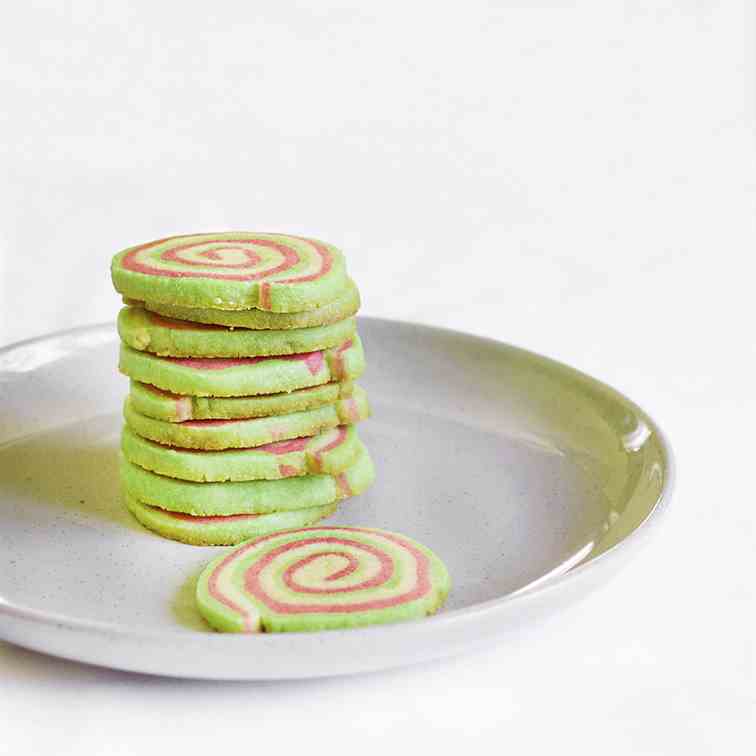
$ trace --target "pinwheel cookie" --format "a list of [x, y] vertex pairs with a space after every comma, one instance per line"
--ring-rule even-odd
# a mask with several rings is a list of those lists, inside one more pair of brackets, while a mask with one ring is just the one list
[[151, 385], [132, 380], [129, 395], [132, 408], [143, 415], [170, 422], [182, 422], [186, 420], [233, 419], [263, 417], [313, 409], [339, 400], [353, 398], [354, 385], [351, 381], [335, 382], [289, 392], [263, 395], [232, 397], [203, 397], [174, 394]]
[[243, 419], [209, 420], [190, 420], [179, 423], [172, 423], [145, 416], [135, 411], [128, 397], [124, 404], [124, 417], [128, 426], [136, 433], [145, 438], [160, 443], [192, 449], [214, 450], [250, 447], [309, 435], [344, 424], [352, 424], [367, 418], [370, 410], [365, 392], [356, 386], [352, 397], [313, 409], [281, 415]]
[[260, 331], [197, 323], [167, 318], [148, 311], [141, 307], [124, 307], [118, 316], [118, 330], [123, 342], [133, 349], [149, 352], [163, 356], [190, 357], [250, 357], [276, 355], [288, 355], [319, 350], [341, 345], [355, 335], [356, 324], [354, 318], [349, 318], [330, 324], [306, 328], [282, 330], [266, 330]]
[[341, 426], [313, 435], [246, 448], [210, 451], [168, 446], [145, 439], [124, 425], [121, 440], [121, 450], [127, 460], [143, 468], [165, 476], [200, 482], [242, 481], [260, 479], [270, 480], [316, 473], [340, 474], [356, 460], [361, 449], [354, 426]]
[[360, 296], [357, 288], [353, 281], [349, 280], [337, 298], [328, 304], [302, 312], [276, 313], [260, 309], [228, 310], [214, 308], [188, 307], [152, 301], [142, 301], [125, 298], [125, 303], [138, 305], [165, 317], [198, 323], [221, 325], [231, 327], [259, 330], [279, 330], [309, 328], [338, 322], [356, 314], [360, 306]]
[[248, 232], [224, 232], [170, 237], [129, 248], [114, 256], [111, 267], [112, 280], [117, 291], [130, 299], [195, 308], [211, 308], [231, 310], [256, 309], [284, 313], [301, 312], [331, 303], [343, 295], [348, 283], [343, 255], [334, 246], [315, 240], [291, 235]]
[[125, 374], [134, 379], [174, 393], [201, 396], [223, 397], [278, 393], [319, 385], [333, 381], [354, 380], [362, 374], [366, 365], [360, 337], [356, 335], [338, 346], [323, 350], [284, 356], [270, 356], [235, 358], [162, 357], [133, 349], [121, 343], [119, 369]]
[[430, 549], [400, 534], [370, 528], [315, 527], [289, 531], [256, 538], [213, 560], [200, 575], [196, 591], [196, 600], [200, 612], [211, 626], [220, 631], [243, 633], [329, 630], [395, 622], [423, 617], [434, 612], [443, 604], [450, 589], [450, 579], [444, 564]]
[[309, 525], [333, 514], [337, 507], [336, 503], [287, 511], [281, 511], [264, 514], [244, 514], [221, 516], [195, 516], [169, 511], [142, 503], [126, 494], [126, 503], [129, 510], [142, 525], [164, 537], [185, 543], [203, 546], [233, 545], [254, 537], [277, 531]]
[[239, 514], [262, 514], [329, 505], [340, 500], [363, 492], [373, 481], [375, 473], [372, 461], [366, 449], [361, 444], [355, 461], [341, 473], [333, 476], [325, 473], [271, 480], [260, 480], [216, 483], [187, 481], [156, 474], [130, 462], [122, 455], [120, 466], [121, 483], [125, 493], [140, 502], [171, 511], [204, 516]]

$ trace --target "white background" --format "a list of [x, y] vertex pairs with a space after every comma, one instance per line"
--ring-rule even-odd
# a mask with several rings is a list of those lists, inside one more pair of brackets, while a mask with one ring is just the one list
[[754, 489], [754, 316], [756, 19], [750, 2], [647, 2], [398, 3], [56, 2], [13, 3], [4, 10], [0, 36], [0, 342], [7, 343], [55, 329], [114, 318], [119, 303], [108, 279], [109, 256], [124, 246], [160, 236], [199, 230], [246, 229], [296, 232], [326, 239], [345, 249], [367, 313], [422, 321], [493, 336], [569, 362], [626, 392], [661, 422], [678, 456], [678, 487], [664, 531], [620, 577], [579, 606], [541, 627], [525, 628], [520, 641], [454, 660], [362, 677], [282, 684], [214, 684], [156, 679], [89, 668], [0, 644], [0, 753], [158, 753], [169, 747], [203, 755], [216, 749], [370, 753], [383, 748], [474, 748], [486, 753], [753, 754], [756, 539]]

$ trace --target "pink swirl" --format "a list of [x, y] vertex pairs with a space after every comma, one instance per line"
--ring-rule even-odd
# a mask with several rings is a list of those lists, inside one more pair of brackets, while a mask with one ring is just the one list
[[[270, 283], [285, 285], [316, 280], [327, 274], [333, 267], [333, 253], [327, 246], [315, 240], [292, 236], [278, 235], [278, 240], [258, 236], [251, 234], [227, 239], [220, 235], [206, 234], [198, 241], [180, 243], [181, 239], [193, 238], [185, 236], [168, 237], [136, 246], [128, 251], [121, 260], [121, 267], [125, 270], [146, 275], [179, 278], [195, 277], [239, 281], [261, 281], [291, 269], [305, 260], [318, 259], [317, 265], [313, 268], [314, 260], [307, 267], [311, 270], [278, 281], [262, 283], [260, 291], [260, 308], [270, 309]], [[289, 238], [306, 244], [310, 251], [304, 254], [291, 244], [286, 242]], [[266, 262], [254, 247], [267, 249], [275, 254]], [[170, 242], [175, 244], [157, 253], [151, 251]], [[217, 245], [210, 249], [200, 249], [212, 244]]]
[[[250, 612], [226, 595], [223, 588], [224, 579], [229, 580], [236, 567], [246, 564], [245, 557], [258, 551], [259, 555], [244, 569], [243, 578], [244, 593], [278, 615], [350, 613], [387, 609], [425, 597], [432, 590], [429, 557], [411, 542], [395, 534], [367, 529], [342, 527], [329, 529], [305, 528], [289, 532], [290, 539], [266, 550], [265, 544], [273, 538], [281, 540], [281, 533], [255, 539], [227, 555], [210, 572], [207, 583], [209, 593], [216, 600], [240, 615], [248, 628], [253, 629], [254, 621]], [[299, 577], [307, 574], [306, 569], [322, 560], [334, 560], [346, 562], [309, 585]], [[352, 593], [360, 595], [360, 599], [329, 602], [307, 600], [307, 597], [324, 596], [344, 597]], [[350, 583], [349, 578], [359, 569], [364, 558], [368, 558], [365, 579]], [[399, 580], [393, 579], [398, 558], [403, 560]], [[281, 564], [281, 588], [272, 580]], [[367, 535], [369, 540], [349, 537], [351, 533]], [[379, 595], [371, 597], [365, 591], [381, 591]], [[312, 537], [301, 538], [302, 533], [313, 533]], [[322, 564], [326, 570], [331, 562], [327, 561]], [[302, 550], [302, 556], [296, 559], [296, 552]], [[270, 594], [269, 586], [277, 595]]]
[[324, 351], [314, 351], [312, 352], [289, 355], [277, 355], [234, 358], [212, 358], [159, 356], [158, 358], [180, 366], [200, 370], [221, 370], [238, 367], [249, 366], [262, 362], [274, 360], [291, 361], [300, 361], [304, 363], [311, 374], [315, 375], [322, 369], [325, 359]]

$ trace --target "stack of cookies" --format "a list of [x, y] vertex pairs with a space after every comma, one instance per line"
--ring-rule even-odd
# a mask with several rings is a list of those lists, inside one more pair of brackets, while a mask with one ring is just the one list
[[126, 504], [141, 524], [168, 538], [199, 545], [229, 545], [267, 533], [309, 525], [333, 513], [340, 500], [363, 492], [374, 480], [373, 464], [354, 427], [370, 414], [366, 393], [354, 383], [366, 365], [354, 317], [360, 302], [357, 288], [347, 275], [343, 254], [329, 244], [294, 236], [240, 232], [171, 237], [118, 252], [112, 263], [112, 281], [127, 305], [119, 314], [118, 329], [122, 340], [119, 369], [132, 380], [125, 404], [120, 475]]

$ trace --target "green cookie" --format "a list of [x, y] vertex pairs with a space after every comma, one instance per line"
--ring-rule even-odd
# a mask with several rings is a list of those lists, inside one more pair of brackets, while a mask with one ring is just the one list
[[258, 418], [219, 420], [192, 420], [179, 423], [172, 423], [145, 416], [135, 411], [128, 396], [124, 404], [124, 417], [129, 427], [139, 435], [158, 443], [190, 449], [216, 450], [234, 448], [247, 448], [303, 436], [309, 436], [337, 426], [355, 423], [367, 418], [370, 412], [366, 393], [359, 387], [355, 387], [353, 396], [311, 410]]
[[238, 482], [190, 482], [155, 474], [131, 463], [121, 456], [120, 473], [122, 487], [125, 492], [142, 503], [169, 510], [196, 515], [264, 514], [274, 512], [326, 506], [347, 497], [360, 494], [373, 482], [375, 474], [372, 461], [366, 449], [361, 444], [358, 456], [351, 466], [338, 475], [318, 474], [274, 480], [261, 480]]
[[149, 301], [125, 300], [126, 304], [140, 304], [146, 309], [166, 317], [198, 323], [214, 324], [232, 327], [260, 330], [272, 329], [277, 330], [308, 328], [338, 322], [356, 314], [360, 306], [360, 296], [356, 286], [350, 278], [338, 298], [326, 305], [298, 313], [273, 313], [257, 309], [252, 309], [235, 311], [173, 305]]
[[121, 310], [118, 319], [118, 331], [124, 343], [134, 349], [164, 356], [189, 357], [249, 357], [275, 355], [287, 355], [316, 351], [340, 345], [355, 335], [356, 324], [353, 317], [328, 325], [300, 329], [260, 331], [228, 328], [224, 326], [190, 323], [182, 320], [168, 319], [139, 307], [126, 307]]
[[234, 449], [219, 451], [192, 450], [161, 445], [141, 437], [124, 424], [121, 440], [121, 449], [127, 460], [155, 473], [185, 480], [205, 482], [241, 481], [261, 479], [272, 480], [314, 473], [340, 474], [354, 462], [359, 452], [359, 441], [354, 426], [340, 426], [317, 434], [240, 450]]
[[143, 415], [171, 422], [181, 422], [192, 419], [229, 419], [248, 418], [282, 414], [312, 409], [334, 402], [341, 398], [348, 399], [353, 394], [354, 384], [350, 381], [330, 383], [285, 393], [262, 395], [247, 397], [201, 397], [173, 394], [151, 385], [132, 380], [130, 386], [130, 398], [133, 409]]
[[301, 632], [352, 628], [421, 618], [438, 610], [450, 592], [450, 577], [443, 563], [431, 550], [406, 536], [377, 529], [320, 526], [257, 537], [216, 558], [203, 571], [197, 584], [196, 598], [199, 611], [213, 628], [226, 632]]
[[360, 337], [356, 334], [338, 347], [295, 355], [239, 358], [195, 358], [163, 357], [135, 350], [121, 343], [119, 369], [131, 378], [177, 394], [221, 397], [279, 393], [335, 381], [354, 380], [361, 375], [365, 367], [365, 358]]
[[132, 299], [190, 307], [242, 310], [253, 308], [274, 312], [286, 313], [306, 311], [332, 302], [341, 296], [347, 284], [346, 269], [342, 253], [334, 247], [317, 240], [288, 235], [242, 232], [226, 232], [170, 237], [129, 248], [115, 255], [110, 266], [114, 287], [123, 295]]
[[238, 515], [203, 517], [171, 512], [141, 503], [127, 494], [125, 498], [129, 510], [142, 525], [164, 537], [192, 545], [207, 546], [234, 545], [251, 538], [287, 529], [307, 526], [333, 514], [337, 508], [337, 504], [259, 515]]

